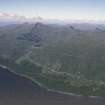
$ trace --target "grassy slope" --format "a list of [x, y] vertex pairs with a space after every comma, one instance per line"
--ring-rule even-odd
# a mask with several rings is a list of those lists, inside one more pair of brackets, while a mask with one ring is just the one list
[[42, 42], [42, 46], [39, 48], [34, 47], [34, 43], [30, 41], [26, 40], [18, 40], [17, 37], [21, 37], [21, 35], [22, 35], [29, 32], [33, 25], [25, 24], [21, 24], [23, 25], [17, 25], [13, 27], [5, 27], [1, 29], [0, 30], [0, 63], [7, 66], [13, 70], [18, 73], [24, 74], [33, 78], [49, 88], [50, 88], [67, 92], [70, 92], [78, 94], [89, 95], [105, 95], [105, 66], [104, 68], [105, 60], [105, 39], [104, 32], [80, 31], [73, 29], [69, 27], [58, 26], [40, 25], [38, 29], [38, 33], [41, 37], [43, 39]]

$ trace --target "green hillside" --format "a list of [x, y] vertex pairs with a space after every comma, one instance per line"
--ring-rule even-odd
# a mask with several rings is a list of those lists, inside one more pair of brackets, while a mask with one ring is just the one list
[[70, 25], [58, 25], [44, 24], [40, 23], [32, 24], [25, 23], [25, 24], [2, 27], [1, 26], [0, 33], [0, 64], [4, 65], [11, 69], [13, 71], [17, 73], [23, 74], [42, 84], [43, 86], [48, 88], [65, 92], [78, 94], [85, 95], [89, 95], [104, 96], [105, 94], [105, 31], [101, 31], [96, 29], [92, 30], [80, 30]]

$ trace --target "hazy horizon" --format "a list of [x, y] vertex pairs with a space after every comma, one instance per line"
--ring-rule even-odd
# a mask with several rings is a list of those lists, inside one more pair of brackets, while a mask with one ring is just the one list
[[4, 12], [10, 14], [14, 14], [24, 16], [29, 18], [36, 17], [40, 16], [41, 17], [45, 19], [53, 19], [70, 20], [105, 20], [105, 13], [104, 15], [105, 5], [104, 7], [105, 1], [103, 0], [4, 0], [0, 0], [0, 12]]

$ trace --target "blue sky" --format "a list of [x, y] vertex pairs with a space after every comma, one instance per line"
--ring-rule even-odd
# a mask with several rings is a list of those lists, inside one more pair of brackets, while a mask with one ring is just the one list
[[44, 18], [55, 19], [75, 19], [92, 20], [105, 20], [105, 0], [0, 0], [0, 11], [5, 12], [12, 14], [16, 14], [23, 15], [29, 17], [38, 16], [38, 15]]

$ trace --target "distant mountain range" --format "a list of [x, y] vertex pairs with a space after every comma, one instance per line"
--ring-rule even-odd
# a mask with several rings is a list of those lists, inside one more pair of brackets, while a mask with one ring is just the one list
[[12, 20], [17, 21], [21, 21], [26, 20], [26, 17], [25, 16], [21, 16], [13, 14], [3, 13], [5, 12], [0, 12], [0, 20], [10, 21], [10, 20], [14, 21]]
[[89, 20], [91, 21], [85, 20], [67, 20], [53, 19], [47, 19], [40, 17], [42, 16], [38, 16], [31, 18], [27, 18], [27, 17], [15, 14], [5, 13], [7, 12], [1, 12], [0, 10], [0, 26], [11, 24], [21, 23], [28, 22], [33, 22], [31, 23], [36, 22], [40, 22], [52, 24], [67, 24], [65, 25], [70, 24], [74, 24], [75, 25], [76, 23], [76, 27], [78, 23], [78, 27], [81, 27], [81, 23], [84, 29], [84, 25], [89, 28], [88, 25], [89, 27], [91, 23], [93, 28], [93, 25], [99, 24], [104, 25], [105, 23], [105, 21], [95, 21]]
[[22, 16], [15, 14], [11, 14], [3, 12], [0, 12], [0, 26], [11, 24], [17, 23], [30, 22], [40, 21], [43, 19], [41, 17], [37, 16], [38, 17], [28, 18], [24, 16]]

